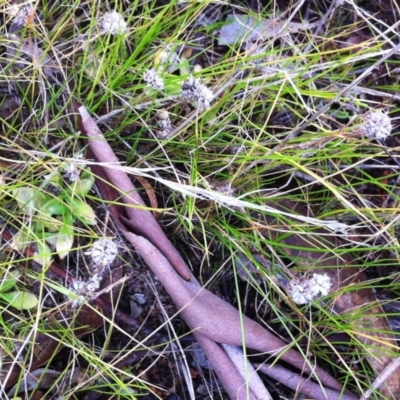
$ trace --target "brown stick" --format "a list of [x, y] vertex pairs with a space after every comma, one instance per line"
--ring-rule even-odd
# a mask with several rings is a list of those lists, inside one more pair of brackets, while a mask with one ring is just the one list
[[342, 400], [356, 400], [359, 398], [353, 394], [339, 393], [331, 389], [321, 388], [318, 384], [313, 382], [308, 379], [303, 378], [297, 374], [281, 366], [277, 365], [272, 366], [268, 364], [263, 364], [261, 365], [255, 365], [254, 367], [274, 379], [295, 391], [299, 392], [314, 399], [329, 400], [339, 399]]
[[[109, 209], [118, 222], [122, 231], [126, 237], [134, 246], [167, 290], [186, 323], [195, 333], [207, 356], [213, 361], [213, 365], [231, 398], [245, 399], [243, 389], [246, 385], [243, 379], [237, 371], [233, 373], [235, 367], [228, 357], [221, 357], [216, 360], [212, 353], [218, 348], [216, 343], [223, 343], [241, 346], [244, 342], [247, 347], [279, 357], [312, 376], [317, 376], [319, 381], [331, 388], [338, 391], [342, 391], [342, 385], [319, 367], [307, 363], [304, 357], [281, 340], [255, 322], [246, 317], [241, 317], [237, 309], [205, 289], [192, 277], [188, 280], [188, 269], [180, 270], [170, 257], [169, 251], [178, 256], [178, 260], [187, 268], [179, 254], [168, 240], [161, 237], [160, 227], [154, 233], [150, 231], [156, 222], [150, 213], [137, 207], [143, 203], [127, 175], [119, 169], [106, 166], [105, 171], [108, 179], [115, 188], [123, 189], [122, 197], [128, 218], [124, 218], [119, 207], [114, 206]], [[84, 129], [90, 138], [89, 145], [101, 163], [114, 163], [118, 161], [84, 107], [79, 107]], [[104, 189], [105, 200], [110, 200], [107, 193], [111, 187], [103, 184], [99, 186]], [[130, 232], [129, 228], [138, 233], [142, 236]]]
[[171, 297], [186, 323], [198, 335], [202, 335], [215, 342], [241, 346], [244, 340], [247, 347], [278, 357], [312, 376], [317, 376], [320, 381], [328, 387], [338, 391], [342, 391], [342, 385], [319, 367], [307, 363], [301, 355], [281, 340], [252, 320], [244, 316], [241, 319], [238, 310], [201, 286], [193, 277], [191, 281], [185, 281], [175, 274], [167, 259], [146, 239], [128, 232], [124, 232], [125, 236], [135, 247], [139, 253], [158, 278]]
[[120, 163], [110, 146], [89, 114], [83, 105], [78, 108], [81, 118], [81, 130], [90, 138], [89, 145], [97, 160], [100, 161], [105, 160], [109, 166], [103, 165], [104, 170], [111, 185], [118, 190], [123, 201], [126, 205], [125, 209], [128, 216], [129, 224], [135, 232], [147, 238], [160, 249], [183, 279], [188, 280], [191, 278], [192, 274], [179, 253], [168, 239], [150, 211], [146, 210], [145, 204], [127, 174], [119, 169]]

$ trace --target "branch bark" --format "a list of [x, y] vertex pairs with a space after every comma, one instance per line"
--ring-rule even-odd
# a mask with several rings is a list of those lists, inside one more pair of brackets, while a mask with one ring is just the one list
[[[136, 249], [161, 282], [171, 297], [182, 317], [194, 333], [227, 392], [232, 399], [248, 399], [247, 390], [251, 399], [256, 399], [256, 394], [246, 382], [220, 345], [225, 344], [240, 346], [244, 343], [248, 347], [273, 356], [281, 358], [311, 377], [318, 377], [318, 381], [339, 393], [344, 390], [340, 383], [319, 367], [306, 360], [302, 355], [254, 321], [246, 317], [241, 317], [238, 310], [201, 286], [192, 275], [185, 262], [163, 232], [151, 213], [144, 209], [144, 203], [128, 176], [121, 168], [116, 156], [85, 108], [79, 105], [78, 110], [81, 116], [81, 130], [89, 138], [88, 144], [99, 164], [95, 173], [105, 178], [97, 180], [104, 200], [114, 201], [119, 195], [125, 206], [111, 206], [110, 211], [126, 238]], [[325, 397], [324, 399], [336, 400], [340, 398]], [[356, 399], [354, 395], [348, 393], [351, 398]]]

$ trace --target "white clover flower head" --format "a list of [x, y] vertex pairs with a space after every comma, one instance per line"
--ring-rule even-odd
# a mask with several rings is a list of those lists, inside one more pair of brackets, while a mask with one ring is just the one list
[[82, 280], [74, 280], [70, 286], [70, 290], [77, 295], [77, 299], [73, 300], [72, 307], [77, 308], [86, 301], [85, 295], [89, 295], [95, 292], [99, 289], [102, 280], [102, 276], [98, 274], [95, 274], [86, 282]]
[[159, 76], [154, 68], [153, 68], [146, 70], [143, 75], [143, 78], [145, 82], [146, 82], [148, 86], [156, 90], [163, 90], [165, 86], [162, 77]]
[[314, 298], [314, 294], [311, 286], [309, 280], [305, 280], [293, 279], [289, 284], [288, 292], [290, 296], [296, 304], [301, 305], [310, 303]]
[[71, 285], [70, 288], [74, 293], [79, 294], [83, 293], [86, 286], [86, 284], [84, 281], [80, 280], [74, 280]]
[[104, 268], [109, 267], [118, 255], [118, 248], [116, 244], [112, 240], [103, 238], [98, 240], [94, 242], [90, 251], [90, 255], [92, 259], [95, 269]]
[[85, 297], [81, 294], [86, 291], [86, 284], [84, 281], [80, 280], [74, 280], [70, 286], [70, 290], [78, 296], [74, 301], [73, 299], [72, 307], [75, 308], [79, 307], [79, 306], [85, 302]]
[[326, 274], [320, 274], [314, 273], [311, 278], [294, 279], [289, 283], [288, 292], [291, 297], [296, 304], [301, 305], [308, 304], [312, 301], [321, 296], [329, 294], [332, 284], [330, 277]]
[[160, 125], [161, 131], [158, 132], [157, 136], [162, 139], [164, 139], [168, 138], [173, 131], [174, 127], [170, 119], [169, 114], [167, 111], [163, 110], [159, 110], [157, 113], [157, 118], [159, 119], [158, 123], [159, 127]]
[[14, 24], [22, 27], [26, 25], [30, 17], [30, 16], [35, 14], [35, 8], [31, 5], [29, 4], [25, 5], [13, 4], [8, 10], [8, 14], [13, 17], [12, 23]]
[[364, 122], [361, 128], [365, 135], [372, 140], [377, 140], [386, 139], [390, 134], [392, 130], [392, 125], [391, 120], [387, 113], [382, 110], [374, 110], [367, 113], [364, 118]]
[[100, 20], [99, 25], [101, 33], [106, 34], [113, 34], [111, 35], [120, 34], [124, 34], [127, 29], [127, 24], [122, 15], [115, 10], [110, 12], [105, 13]]
[[87, 284], [86, 288], [88, 292], [93, 292], [97, 291], [100, 287], [100, 284], [103, 278], [101, 275], [97, 273], [90, 277], [90, 278]]
[[205, 110], [209, 108], [214, 96], [213, 92], [209, 89], [198, 79], [192, 76], [182, 84], [181, 94], [184, 99], [191, 101], [196, 105], [202, 110]]
[[63, 176], [71, 182], [75, 182], [79, 177], [79, 170], [77, 166], [74, 162], [70, 162], [66, 164], [63, 169]]
[[314, 285], [314, 281], [315, 283], [315, 290], [319, 292], [317, 293], [321, 296], [325, 296], [328, 295], [332, 287], [332, 282], [330, 277], [326, 274], [322, 274], [314, 273], [312, 279]]
[[161, 128], [161, 131], [160, 131], [158, 136], [163, 139], [165, 139], [169, 137], [173, 131], [174, 129], [174, 127], [170, 119], [165, 119], [167, 120], [160, 120], [159, 123], [158, 123]]
[[84, 158], [83, 153], [79, 152], [74, 154], [74, 160], [64, 164], [62, 168], [62, 173], [65, 179], [67, 179], [71, 182], [74, 182], [79, 178], [80, 170], [81, 169], [85, 168], [85, 164], [80, 162], [79, 164], [80, 168], [78, 168], [78, 166], [75, 160], [80, 160]]

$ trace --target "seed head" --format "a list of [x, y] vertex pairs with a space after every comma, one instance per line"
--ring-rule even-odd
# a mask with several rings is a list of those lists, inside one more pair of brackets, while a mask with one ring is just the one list
[[157, 113], [158, 120], [159, 118], [158, 124], [161, 128], [161, 130], [158, 134], [158, 135], [161, 139], [165, 139], [168, 138], [173, 131], [174, 127], [170, 119], [169, 114], [167, 111], [163, 110], [159, 110]]
[[75, 182], [79, 177], [79, 170], [74, 162], [69, 162], [71, 163], [66, 164], [63, 169], [63, 176], [71, 182]]
[[104, 14], [99, 23], [100, 30], [104, 34], [113, 34], [111, 35], [120, 34], [124, 34], [127, 29], [127, 24], [121, 14], [114, 10], [115, 11], [108, 12]]
[[332, 285], [330, 277], [326, 274], [320, 274], [314, 273], [312, 278], [293, 279], [289, 284], [288, 291], [294, 302], [299, 305], [308, 304], [312, 301], [318, 297], [327, 295], [330, 290]]
[[392, 126], [390, 117], [382, 110], [373, 110], [365, 115], [364, 123], [361, 128], [366, 136], [371, 139], [379, 140], [382, 139], [386, 139], [390, 134], [392, 130]]
[[154, 68], [150, 69], [149, 69], [144, 72], [143, 77], [144, 81], [146, 82], [148, 86], [156, 90], [163, 90], [165, 86], [164, 83], [163, 79], [159, 76]]
[[88, 292], [94, 292], [98, 290], [100, 286], [100, 284], [103, 278], [102, 276], [98, 274], [93, 274], [95, 275], [91, 276], [87, 284], [86, 288]]
[[85, 300], [85, 298], [82, 294], [84, 293], [86, 288], [86, 284], [84, 281], [80, 280], [74, 280], [70, 286], [70, 290], [78, 296], [73, 302], [72, 305], [73, 308], [76, 308], [83, 304]]
[[99, 289], [101, 282], [103, 278], [98, 274], [94, 274], [87, 282], [80, 280], [74, 280], [70, 286], [70, 290], [77, 295], [77, 298], [73, 301], [72, 305], [73, 309], [78, 307], [85, 302], [86, 299], [85, 296], [91, 295]]
[[118, 255], [118, 248], [116, 244], [112, 240], [106, 239], [99, 239], [93, 243], [90, 253], [93, 263], [96, 269], [101, 269], [109, 267]]
[[181, 91], [182, 97], [187, 100], [191, 101], [202, 110], [205, 110], [209, 108], [214, 96], [211, 90], [207, 88], [204, 84], [202, 84], [200, 80], [191, 76], [188, 80], [183, 83]]

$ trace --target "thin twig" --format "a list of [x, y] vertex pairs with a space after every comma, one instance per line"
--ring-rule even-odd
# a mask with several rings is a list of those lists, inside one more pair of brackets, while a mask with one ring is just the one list
[[361, 396], [360, 400], [365, 400], [369, 398], [381, 385], [389, 379], [396, 370], [396, 369], [400, 367], [400, 357], [397, 357], [397, 358], [393, 360], [391, 364], [389, 364], [375, 380], [372, 385], [370, 389], [369, 389]]

